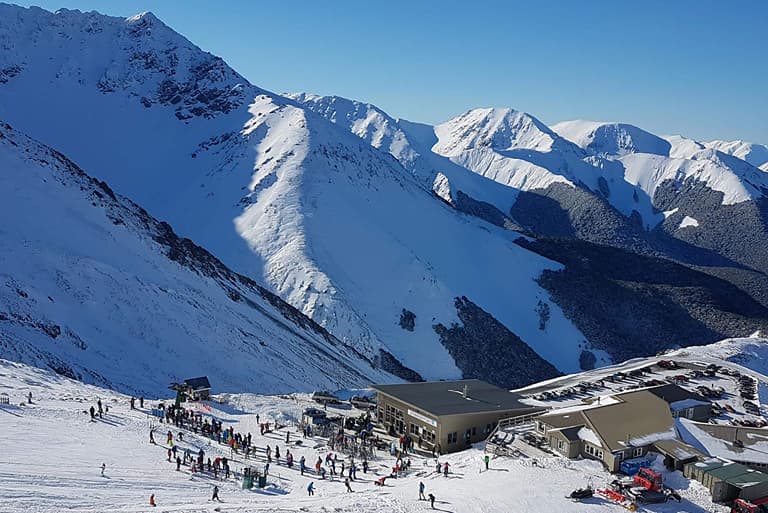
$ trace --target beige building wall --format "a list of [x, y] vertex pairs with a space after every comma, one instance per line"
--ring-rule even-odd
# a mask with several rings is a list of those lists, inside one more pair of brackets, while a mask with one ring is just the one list
[[470, 444], [485, 440], [496, 426], [499, 420], [513, 416], [517, 411], [511, 410], [487, 413], [436, 416], [386, 394], [379, 392], [377, 396], [377, 421], [387, 429], [392, 424], [398, 433], [409, 434], [416, 440], [421, 433], [423, 440], [423, 447], [428, 448], [439, 446], [441, 451], [445, 453], [458, 451], [467, 448], [466, 437], [468, 433]]

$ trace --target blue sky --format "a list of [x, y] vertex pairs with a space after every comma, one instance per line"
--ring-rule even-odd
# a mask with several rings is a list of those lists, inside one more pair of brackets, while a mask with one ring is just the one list
[[123, 16], [149, 10], [204, 49], [221, 56], [253, 83], [275, 92], [304, 91], [343, 96], [372, 102], [397, 117], [435, 124], [477, 106], [508, 106], [529, 112], [548, 124], [575, 118], [630, 122], [659, 134], [681, 133], [699, 139], [743, 139], [768, 145], [768, 2], [761, 0], [684, 0], [670, 1], [549, 0], [545, 2], [424, 0], [348, 1], [282, 1], [120, 0], [42, 0], [17, 3], [54, 10], [62, 6]]

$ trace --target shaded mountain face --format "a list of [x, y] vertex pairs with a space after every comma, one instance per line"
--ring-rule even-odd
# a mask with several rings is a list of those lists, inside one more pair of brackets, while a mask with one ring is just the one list
[[0, 353], [5, 357], [53, 369], [67, 376], [134, 393], [162, 394], [170, 382], [198, 375], [208, 375], [218, 391], [254, 389], [276, 392], [322, 388], [366, 386], [370, 381], [390, 381], [396, 378], [376, 368], [371, 360], [351, 350], [310, 319], [245, 276], [233, 272], [212, 255], [189, 240], [178, 237], [167, 223], [159, 222], [134, 203], [115, 193], [106, 183], [90, 177], [65, 156], [17, 132], [9, 125], [0, 123], [0, 216], [9, 221], [0, 230], [4, 246], [0, 254]]
[[[722, 206], [738, 206], [762, 191], [759, 176], [741, 180], [755, 168], [734, 171], [724, 153], [697, 166], [694, 159], [649, 156], [664, 159], [664, 172], [650, 172], [654, 165], [630, 162], [630, 150], [650, 143], [627, 126], [599, 133], [622, 134], [617, 144], [600, 143], [600, 149], [622, 148], [622, 155], [598, 154], [563, 137], [531, 115], [509, 109], [476, 109], [436, 127], [396, 120], [375, 107], [341, 98], [306, 95], [278, 96], [250, 84], [218, 58], [206, 53], [148, 14], [123, 19], [73, 11], [50, 12], [0, 5], [0, 108], [11, 123], [62, 152], [120, 194], [128, 195], [155, 217], [169, 221], [182, 237], [191, 237], [255, 287], [258, 282], [326, 330], [342, 344], [338, 349], [406, 379], [481, 378], [512, 387], [589, 366], [610, 363], [616, 355], [646, 354], [645, 349], [616, 335], [609, 342], [581, 320], [571, 301], [545, 279], [553, 273], [567, 273], [575, 261], [558, 262], [559, 256], [517, 243], [520, 229], [531, 235], [554, 235], [610, 244], [649, 254], [691, 254], [697, 265], [717, 265], [747, 282], [746, 272], [714, 248], [707, 250], [660, 229], [677, 212], [662, 212], [653, 204], [660, 191], [690, 185], [723, 194]], [[744, 323], [712, 327], [701, 336], [740, 335], [761, 319], [761, 312], [743, 311]], [[610, 300], [612, 295], [582, 279], [594, 294], [590, 301]], [[170, 244], [173, 261], [185, 260], [185, 244]], [[673, 333], [680, 316], [659, 316]], [[678, 312], [694, 320], [695, 305], [685, 305]], [[217, 348], [219, 336], [205, 335], [206, 343]], [[630, 290], [631, 301], [642, 301], [643, 296]], [[726, 167], [736, 178], [717, 176]], [[333, 376], [334, 364], [319, 363]], [[670, 336], [669, 346], [683, 339]]]

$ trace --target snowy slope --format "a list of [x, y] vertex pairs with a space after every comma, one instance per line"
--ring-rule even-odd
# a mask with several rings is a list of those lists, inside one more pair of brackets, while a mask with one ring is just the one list
[[656, 189], [666, 183], [698, 182], [715, 191], [723, 193], [722, 203], [726, 205], [748, 201], [763, 197], [763, 189], [768, 190], [768, 179], [754, 168], [766, 161], [752, 163], [742, 159], [750, 150], [743, 144], [730, 144], [716, 141], [712, 143], [699, 143], [681, 136], [659, 137], [632, 125], [617, 123], [606, 123], [583, 121], [570, 121], [554, 125], [553, 130], [587, 150], [610, 159], [618, 159], [625, 167], [624, 180], [636, 186], [653, 200]]
[[662, 138], [629, 124], [621, 123], [610, 123], [576, 120], [559, 123], [552, 126], [552, 130], [559, 135], [583, 148], [595, 153], [610, 155], [621, 155], [629, 153], [647, 153], [668, 156], [671, 144]]
[[714, 140], [704, 143], [707, 147], [731, 155], [747, 162], [756, 167], [761, 167], [768, 163], [768, 146], [738, 140], [734, 141], [726, 141]]
[[[15, 68], [0, 85], [0, 105], [9, 122], [62, 151], [103, 180], [217, 255], [232, 269], [263, 283], [355, 350], [376, 361], [390, 354], [426, 378], [456, 377], [462, 373], [434, 327], [462, 327], [456, 304], [464, 296], [522, 340], [522, 346], [494, 348], [510, 355], [548, 360], [562, 371], [576, 370], [584, 338], [535, 281], [543, 270], [559, 266], [512, 243], [517, 234], [494, 229], [447, 208], [433, 197], [431, 190], [398, 163], [355, 136], [289, 100], [252, 86], [217, 58], [203, 52], [149, 14], [123, 19], [70, 11], [57, 12], [1, 6], [0, 37], [11, 51], [1, 54], [3, 69]], [[399, 326], [404, 308], [417, 315], [413, 332]], [[539, 303], [549, 305], [551, 316], [546, 328], [540, 330]], [[525, 342], [539, 354], [524, 355]], [[516, 372], [507, 379], [529, 379]], [[468, 174], [468, 181], [488, 181]]]
[[[575, 503], [563, 497], [589, 483], [603, 488], [614, 478], [595, 462], [587, 460], [573, 461], [557, 457], [538, 458], [535, 466], [529, 458], [492, 458], [489, 471], [482, 471], [482, 445], [438, 459], [451, 465], [448, 478], [434, 472], [435, 459], [411, 455], [412, 469], [397, 479], [387, 479], [385, 488], [373, 485], [375, 480], [390, 473], [396, 461], [383, 450], [370, 460], [370, 470], [351, 482], [352, 493], [346, 493], [342, 479], [319, 479], [314, 473], [314, 461], [332, 451], [319, 435], [304, 440], [293, 424], [302, 408], [312, 405], [304, 394], [289, 398], [249, 394], [229, 395], [227, 404], [190, 405], [207, 419], [216, 418], [236, 432], [253, 434], [254, 453], [246, 462], [241, 454], [232, 456], [225, 446], [187, 431], [173, 439], [181, 458], [185, 449], [205, 452], [204, 458], [228, 457], [235, 477], [226, 480], [206, 472], [191, 473], [188, 463], [179, 469], [166, 459], [165, 426], [154, 424], [157, 445], [148, 444], [149, 428], [153, 426], [145, 410], [129, 410], [128, 397], [0, 359], [0, 391], [9, 395], [12, 406], [0, 406], [0, 428], [4, 434], [3, 470], [0, 474], [0, 486], [4, 491], [0, 512], [32, 511], [40, 513], [108, 511], [126, 513], [154, 510], [193, 513], [224, 511], [235, 513], [343, 511], [353, 513], [393, 512], [408, 513], [431, 511], [427, 502], [417, 500], [419, 482], [425, 483], [425, 494], [434, 494], [436, 510], [475, 513], [558, 511], [564, 513], [594, 513], [623, 510], [599, 498]], [[642, 507], [648, 513], [724, 513], [727, 508], [712, 504], [705, 487], [659, 467], [666, 484], [680, 491], [683, 501]], [[310, 469], [302, 475], [298, 468], [272, 462], [265, 489], [242, 490], [241, 473], [245, 464], [262, 468], [266, 462], [265, 447], [278, 445], [285, 456], [285, 432], [297, 443], [289, 446], [296, 462], [304, 456]], [[110, 410], [103, 419], [90, 422], [86, 411], [99, 397]], [[260, 436], [256, 416], [263, 422], [279, 422], [288, 427]], [[219, 486], [221, 503], [209, 502], [214, 485]], [[350, 411], [329, 406], [329, 414], [350, 415]], [[305, 487], [313, 481], [316, 495], [309, 497]], [[31, 391], [34, 403], [19, 406]], [[148, 507], [149, 495], [154, 494], [157, 508]], [[31, 434], [46, 443], [29, 443]], [[100, 465], [105, 464], [104, 478], [100, 475]]]
[[106, 184], [90, 178], [64, 156], [33, 141], [4, 124], [0, 128], [0, 218], [11, 221], [0, 226], [0, 352], [1, 356], [56, 369], [61, 373], [117, 389], [157, 393], [167, 388], [169, 382], [207, 374], [217, 390], [242, 390], [254, 387], [272, 392], [367, 385], [371, 381], [394, 380], [292, 308], [245, 277], [236, 275], [203, 249], [177, 237], [167, 224], [156, 221], [137, 205], [113, 193]]
[[[391, 159], [353, 135], [304, 110], [290, 105], [281, 108], [265, 95], [252, 105], [253, 123], [247, 128], [248, 138], [260, 133], [250, 203], [236, 222], [239, 231], [266, 261], [267, 278], [281, 295], [336, 333], [345, 333], [363, 347], [374, 350], [371, 340], [380, 340], [401, 361], [427, 378], [458, 376], [459, 371], [437, 337], [433, 325], [458, 323], [455, 298], [466, 296], [526, 341], [535, 351], [561, 369], [576, 369], [581, 335], [553, 304], [550, 327], [541, 331], [536, 310], [538, 301], [550, 301], [534, 280], [545, 269], [558, 267], [512, 243], [517, 235], [462, 216], [438, 202]], [[404, 308], [416, 314], [415, 328], [410, 332], [397, 323]]]
[[438, 140], [433, 126], [393, 118], [374, 105], [336, 96], [322, 96], [306, 93], [289, 93], [285, 96], [355, 134], [376, 148], [392, 155], [428, 190], [432, 190], [445, 201], [454, 204], [457, 200], [456, 193], [460, 191], [475, 199], [486, 202], [505, 212], [509, 210], [516, 198], [516, 191], [502, 184], [473, 172], [432, 151]]
[[[679, 187], [698, 183], [723, 194], [722, 204], [730, 205], [763, 197], [763, 189], [768, 190], [768, 178], [745, 162], [685, 138], [662, 138], [629, 124], [574, 121], [559, 123], [551, 129], [529, 114], [509, 109], [474, 109], [435, 127], [396, 120], [372, 105], [336, 97], [327, 97], [301, 93], [289, 95], [298, 102], [349, 130], [378, 148], [390, 153], [422, 180], [434, 186], [445, 199], [455, 199], [456, 191], [461, 191], [473, 198], [490, 204], [507, 213], [520, 191], [544, 191], [557, 184], [574, 187], [578, 184], [602, 198], [626, 217], [638, 213], [646, 229], [653, 229], [666, 218], [655, 203], [659, 187]], [[478, 182], [468, 177], [474, 173], [489, 180]]]

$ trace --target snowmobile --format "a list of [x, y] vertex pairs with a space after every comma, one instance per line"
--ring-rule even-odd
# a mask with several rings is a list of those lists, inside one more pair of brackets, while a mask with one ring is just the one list
[[580, 488], [575, 490], [571, 492], [569, 496], [565, 497], [577, 501], [586, 499], [594, 496], [594, 490], [589, 486], [585, 488]]

